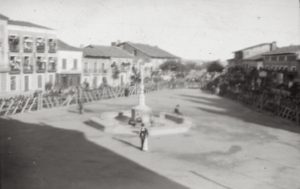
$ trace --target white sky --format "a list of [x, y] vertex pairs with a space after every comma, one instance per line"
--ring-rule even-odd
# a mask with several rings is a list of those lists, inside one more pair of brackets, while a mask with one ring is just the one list
[[57, 29], [59, 38], [75, 46], [91, 44], [107, 45], [116, 40], [146, 43], [158, 46], [178, 56], [193, 59], [224, 59], [231, 58], [233, 51], [260, 43], [276, 41], [279, 46], [294, 44], [300, 44], [299, 0], [63, 0], [0, 0], [0, 12], [12, 19], [27, 21]]

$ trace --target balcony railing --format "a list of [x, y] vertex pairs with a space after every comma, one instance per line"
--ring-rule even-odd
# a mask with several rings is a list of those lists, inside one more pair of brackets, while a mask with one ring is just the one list
[[37, 62], [36, 71], [38, 73], [45, 73], [46, 69], [46, 65], [45, 62]]
[[20, 74], [20, 67], [15, 67], [17, 66], [10, 65], [10, 74]]
[[20, 42], [19, 37], [15, 36], [9, 36], [9, 48], [10, 52], [19, 52], [20, 50]]
[[33, 47], [32, 46], [30, 47], [24, 47], [24, 51], [25, 53], [29, 53], [33, 52]]
[[56, 72], [56, 64], [54, 63], [50, 64], [48, 66], [48, 72]]
[[9, 48], [10, 52], [19, 52], [20, 50], [19, 45], [11, 45], [10, 43]]
[[45, 51], [45, 45], [40, 45], [36, 47], [37, 54], [38, 53], [44, 53]]
[[53, 40], [49, 40], [48, 43], [49, 48], [48, 51], [50, 53], [56, 53], [56, 42]]
[[29, 73], [33, 73], [33, 65], [30, 65], [26, 64], [28, 65], [23, 65], [23, 73], [25, 74]]

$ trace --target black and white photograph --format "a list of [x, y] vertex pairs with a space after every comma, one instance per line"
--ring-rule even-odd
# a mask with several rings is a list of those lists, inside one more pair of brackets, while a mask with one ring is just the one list
[[0, 0], [0, 189], [300, 189], [300, 0]]

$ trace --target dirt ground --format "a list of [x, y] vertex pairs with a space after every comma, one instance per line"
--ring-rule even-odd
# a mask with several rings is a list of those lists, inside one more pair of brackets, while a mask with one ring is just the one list
[[216, 96], [194, 89], [180, 89], [176, 90], [165, 90], [145, 95], [147, 103], [154, 111], [173, 111], [176, 104], [180, 104], [182, 112], [193, 120], [194, 126], [188, 133], [168, 136], [150, 137], [149, 143], [150, 151], [145, 153], [139, 150], [139, 140], [137, 136], [112, 135], [105, 133], [96, 125], [90, 124], [89, 119], [106, 111], [118, 111], [129, 108], [137, 104], [137, 96], [113, 99], [85, 104], [85, 112], [82, 116], [78, 114], [75, 106], [16, 115], [9, 118], [0, 120], [1, 154], [1, 178], [3, 188], [168, 188], [224, 188], [228, 189], [269, 188], [279, 189], [283, 188], [300, 189], [300, 127], [290, 122], [268, 115], [259, 113], [236, 102]]

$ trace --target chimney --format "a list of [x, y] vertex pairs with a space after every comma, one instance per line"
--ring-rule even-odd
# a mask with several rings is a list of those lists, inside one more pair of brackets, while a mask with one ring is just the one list
[[270, 45], [270, 51], [276, 50], [277, 49], [277, 45], [276, 41], [273, 41]]
[[111, 42], [111, 46], [113, 46], [118, 47], [121, 42], [122, 41], [118, 40], [114, 42]]
[[111, 42], [111, 46], [117, 46], [117, 43], [115, 42]]

